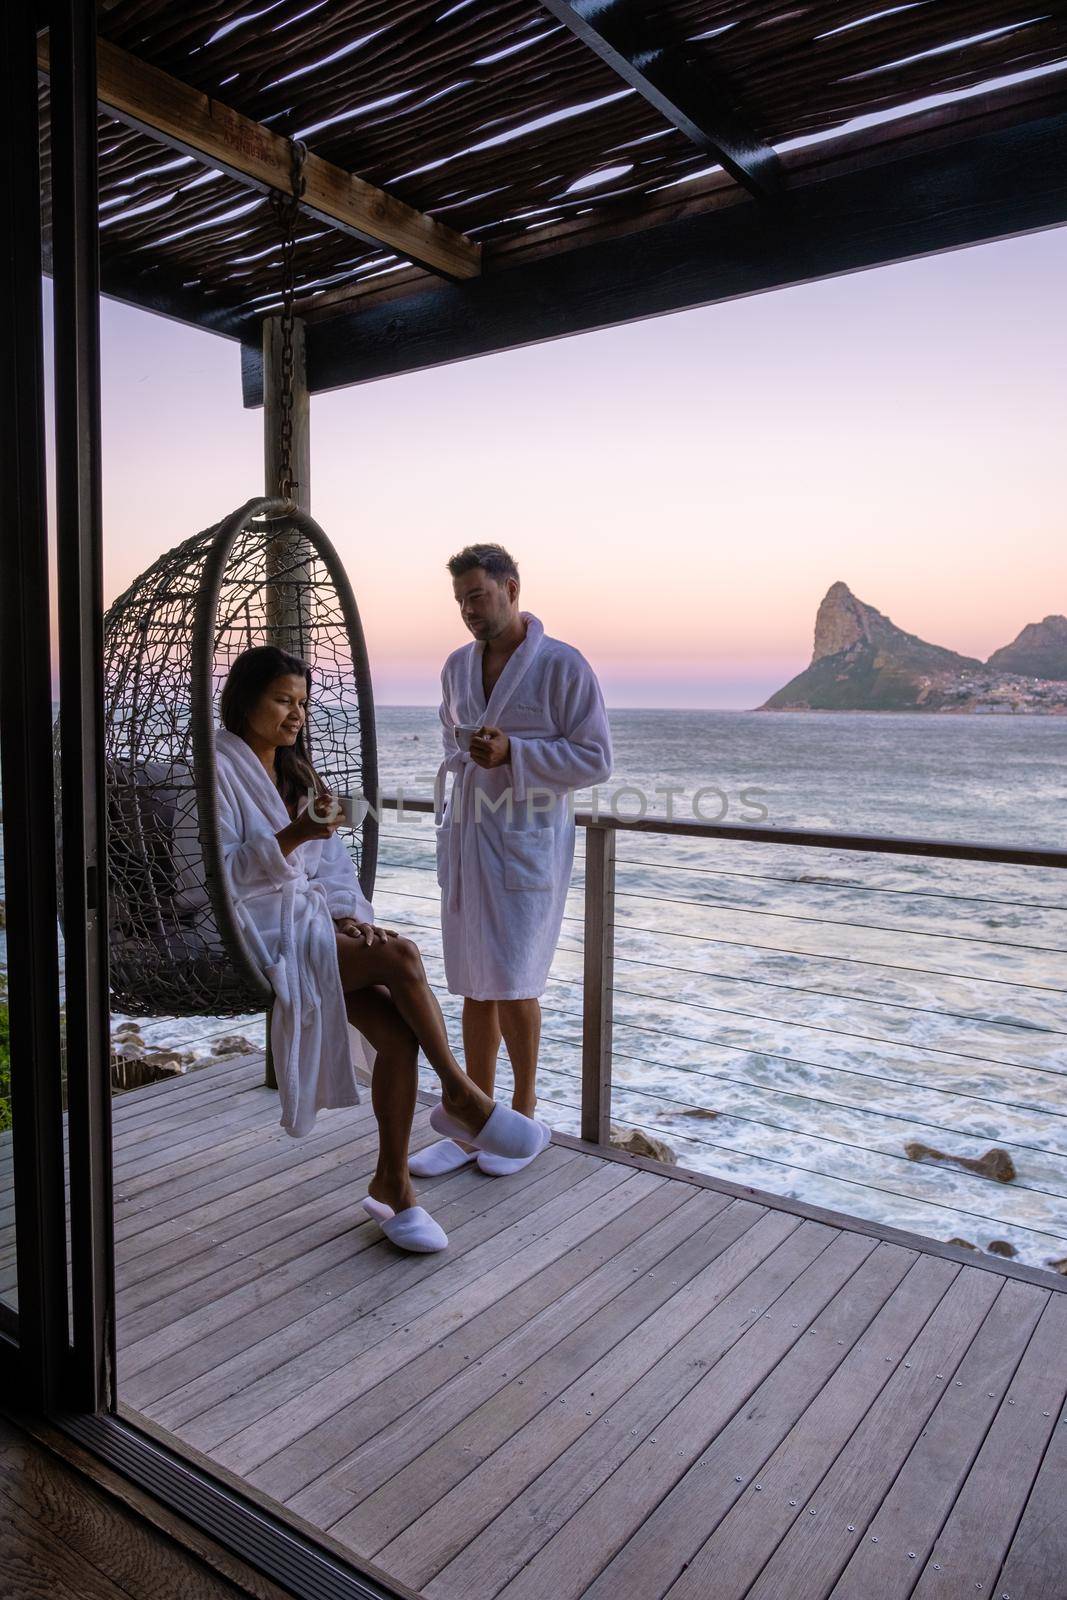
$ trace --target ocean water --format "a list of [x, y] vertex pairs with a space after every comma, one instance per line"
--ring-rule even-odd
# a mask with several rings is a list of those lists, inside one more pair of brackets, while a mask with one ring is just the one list
[[[939, 1238], [998, 1247], [1041, 1266], [1067, 1258], [1067, 872], [825, 850], [623, 834], [618, 842], [613, 1120], [665, 1138], [683, 1165]], [[678, 711], [623, 711], [612, 714], [616, 771], [597, 803], [622, 815], [666, 815], [668, 785], [674, 815], [710, 819], [1022, 845], [1062, 846], [1067, 818], [1067, 719], [862, 714], [788, 715]], [[582, 832], [560, 945], [545, 997], [541, 1084], [544, 1112], [558, 1129], [577, 1131], [581, 1056]], [[431, 820], [413, 815], [385, 822], [375, 903], [377, 917], [416, 937], [458, 1038], [458, 1001], [444, 992]], [[440, 747], [434, 709], [384, 708], [379, 715], [381, 783], [385, 791], [429, 795]], [[959, 1165], [959, 1157], [1015, 1175], [1005, 1182]]]
[[[618, 842], [612, 1121], [665, 1139], [683, 1166], [934, 1237], [1000, 1248], [1038, 1266], [1067, 1261], [1067, 872], [781, 846], [621, 834]], [[577, 804], [663, 817], [669, 801], [675, 816], [718, 820], [1060, 848], [1067, 834], [1067, 718], [858, 714], [808, 715], [644, 710], [612, 712], [616, 772], [599, 796], [579, 795]], [[386, 814], [374, 900], [377, 919], [417, 939], [458, 1049], [460, 1001], [445, 990], [431, 818]], [[543, 1002], [541, 1113], [561, 1131], [577, 1131], [580, 1094], [584, 837], [581, 831], [560, 946]], [[381, 787], [429, 797], [441, 748], [436, 709], [383, 707], [378, 712]], [[206, 1059], [218, 1034], [240, 1032], [262, 1045], [263, 1016], [153, 1021], [141, 1025], [151, 1043], [179, 1045]], [[503, 1051], [498, 1085], [505, 1095], [511, 1080]]]

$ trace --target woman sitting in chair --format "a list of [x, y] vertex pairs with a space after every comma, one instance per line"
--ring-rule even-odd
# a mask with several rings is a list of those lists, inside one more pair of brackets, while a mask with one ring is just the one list
[[319, 1109], [351, 1105], [359, 1101], [348, 1023], [353, 1024], [372, 1070], [372, 1103], [379, 1130], [379, 1159], [364, 1207], [394, 1243], [411, 1251], [439, 1250], [448, 1244], [443, 1230], [416, 1201], [407, 1166], [408, 1143], [416, 1102], [419, 1047], [442, 1082], [442, 1099], [429, 1116], [434, 1130], [504, 1156], [532, 1156], [541, 1146], [541, 1128], [531, 1119], [495, 1103], [463, 1072], [449, 1046], [445, 1024], [415, 943], [375, 924], [372, 907], [362, 894], [350, 854], [336, 830], [347, 819], [319, 820], [305, 802], [310, 790], [321, 813], [330, 813], [330, 797], [309, 759], [304, 731], [312, 676], [305, 662], [270, 645], [246, 650], [234, 661], [222, 690], [216, 752], [220, 843], [230, 890], [242, 925], [275, 992], [271, 1021], [271, 1043], [279, 1086], [283, 1127], [296, 1138], [310, 1132]]

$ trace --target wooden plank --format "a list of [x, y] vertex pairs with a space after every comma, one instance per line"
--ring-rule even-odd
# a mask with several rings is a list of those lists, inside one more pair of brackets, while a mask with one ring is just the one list
[[[1012, 1380], [1009, 1394], [1001, 1405], [913, 1593], [916, 1600], [945, 1600], [979, 1584], [989, 1594], [1003, 1563], [1060, 1414], [1067, 1389], [1067, 1302], [1057, 1298], [1048, 1304]], [[1065, 1502], [1060, 1484], [1060, 1518]], [[1061, 1569], [1057, 1580], [1062, 1587], [1064, 1574]]]
[[[292, 193], [290, 140], [101, 38], [97, 41], [99, 104], [130, 125], [256, 189]], [[450, 278], [461, 280], [478, 275], [481, 246], [374, 186], [308, 151], [304, 167], [306, 186], [300, 209], [342, 231], [369, 243], [386, 245], [402, 257]], [[41, 36], [38, 59], [41, 72], [49, 72], [47, 36]]]
[[[419, 1276], [415, 1263], [398, 1256], [371, 1224], [362, 1228], [359, 1250], [313, 1263], [313, 1270], [285, 1283], [284, 1290], [260, 1282], [208, 1307], [187, 1325], [184, 1339], [146, 1365], [142, 1351], [138, 1359], [142, 1375], [129, 1390], [129, 1397], [152, 1406], [169, 1427], [224, 1401], [267, 1371], [355, 1320], [366, 1306], [380, 1306]], [[498, 1214], [498, 1207], [508, 1199], [467, 1169], [453, 1175], [434, 1201], [434, 1212], [450, 1236], [450, 1258], [456, 1259], [533, 1200], [523, 1199], [521, 1189], [510, 1196], [511, 1211]], [[582, 1164], [567, 1161], [557, 1169], [557, 1188], [564, 1188], [581, 1180]], [[257, 1292], [256, 1313], [251, 1320], [233, 1313]]]
[[[208, 1336], [218, 1339], [219, 1330], [256, 1307], [260, 1326], [268, 1303], [286, 1294], [296, 1284], [308, 1284], [324, 1272], [352, 1261], [359, 1274], [368, 1270], [367, 1264], [354, 1261], [366, 1249], [374, 1252], [370, 1271], [380, 1265], [427, 1269], [421, 1258], [397, 1263], [383, 1236], [354, 1200], [349, 1226], [308, 1230], [295, 1241], [287, 1237], [271, 1247], [220, 1264], [220, 1269], [205, 1275], [183, 1290], [178, 1307], [165, 1299], [118, 1320], [118, 1332], [125, 1369], [130, 1375]], [[452, 1175], [438, 1192], [438, 1213], [449, 1222], [454, 1214], [448, 1206], [462, 1202], [479, 1210], [478, 1193], [485, 1197], [481, 1205], [486, 1210], [494, 1204], [493, 1192], [474, 1167]], [[314, 1241], [317, 1234], [324, 1235], [317, 1246]]]
[[[644, 1403], [655, 1406], [664, 1396], [696, 1381], [703, 1364], [730, 1344], [833, 1237], [832, 1231], [769, 1213], [758, 1220], [595, 1365], [510, 1436], [474, 1470], [386, 1547], [379, 1557], [385, 1568], [420, 1590], [479, 1535], [483, 1529], [600, 1416], [641, 1383]], [[718, 1219], [724, 1228], [734, 1221], [732, 1207]]]
[[306, 1277], [347, 1253], [354, 1254], [376, 1242], [365, 1226], [366, 1218], [355, 1197], [344, 1218], [328, 1217], [256, 1251], [245, 1253], [238, 1247], [219, 1246], [211, 1258], [201, 1258], [158, 1276], [153, 1282], [153, 1293], [131, 1292], [144, 1303], [137, 1307], [124, 1306], [121, 1285], [117, 1298], [117, 1329], [120, 1346], [136, 1361], [143, 1352], [136, 1348], [150, 1335], [162, 1331], [164, 1337], [179, 1324], [188, 1329], [191, 1318], [199, 1322], [225, 1316], [232, 1304], [229, 1297], [249, 1283], [260, 1283], [259, 1296], [266, 1299], [288, 1287], [292, 1279], [285, 1269], [291, 1263], [297, 1263], [293, 1270]]
[[[916, 1260], [915, 1254], [894, 1246], [869, 1244], [869, 1253], [814, 1319], [805, 1315], [799, 1297], [809, 1293], [805, 1280], [834, 1264], [828, 1250], [742, 1339], [676, 1412], [655, 1426], [656, 1444], [647, 1434], [622, 1468], [563, 1525], [507, 1593], [522, 1593], [536, 1571], [550, 1577], [569, 1558], [563, 1593], [577, 1592], [579, 1581], [590, 1598], [624, 1594], [646, 1597], [663, 1594], [721, 1517], [748, 1489], [763, 1463], [853, 1349]], [[840, 1261], [840, 1239], [833, 1247]]]
[[[113, 1128], [137, 1119], [142, 1115], [151, 1115], [161, 1101], [188, 1101], [198, 1096], [238, 1082], [254, 1085], [261, 1080], [262, 1053], [242, 1055], [190, 1068], [186, 1073], [158, 1080], [130, 1090], [113, 1094], [111, 1099]], [[167, 1047], [148, 1039], [150, 1049]]]
[[[314, 1461], [298, 1473], [289, 1464], [287, 1490], [281, 1490], [291, 1510], [329, 1528], [490, 1396], [595, 1315], [653, 1264], [723, 1207], [679, 1195], [679, 1186], [665, 1182], [499, 1300], [473, 1323], [445, 1337], [414, 1370], [392, 1377], [303, 1440], [314, 1453]], [[266, 1492], [275, 1492], [262, 1475], [256, 1478]], [[280, 1456], [261, 1472], [267, 1474], [283, 1461]]]
[[301, 1240], [296, 1249], [313, 1247], [312, 1241], [328, 1238], [362, 1224], [366, 1218], [352, 1189], [364, 1185], [375, 1169], [378, 1142], [371, 1134], [353, 1148], [352, 1168], [347, 1180], [336, 1170], [324, 1180], [326, 1187], [318, 1196], [290, 1212], [283, 1210], [280, 1221], [267, 1220], [261, 1224], [253, 1211], [248, 1217], [237, 1211], [237, 1226], [226, 1236], [201, 1230], [157, 1247], [127, 1264], [120, 1258], [116, 1265], [116, 1309], [118, 1317], [129, 1317], [178, 1293], [184, 1301], [200, 1280], [210, 1277], [216, 1285], [225, 1265], [244, 1263], [263, 1250]]
[[[946, 1243], [915, 1232], [819, 1206], [751, 1186], [663, 1163], [606, 1146], [599, 1150], [601, 1158], [644, 1170], [661, 1172], [691, 1185], [712, 1189], [730, 1196], [750, 1199], [755, 1203], [852, 1232], [858, 1232], [979, 1270], [1030, 1283], [1055, 1293], [1067, 1293], [1067, 1277], [1054, 1272]], [[576, 1149], [593, 1149], [586, 1141], [557, 1131], [553, 1136], [555, 1142]]]
[[614, 964], [615, 886], [616, 837], [612, 830], [592, 828], [587, 830], [584, 884], [583, 1020], [581, 1100], [581, 1131], [583, 1140], [599, 1145], [609, 1144], [612, 1071], [612, 1027]]
[[111, 1094], [113, 1139], [123, 1131], [151, 1124], [153, 1118], [168, 1114], [179, 1107], [192, 1107], [207, 1096], [216, 1101], [226, 1094], [253, 1087], [262, 1080], [262, 1055], [254, 1056], [245, 1055], [213, 1066], [192, 1067], [186, 1074], [159, 1080], [139, 1088]]
[[[635, 1187], [630, 1179], [620, 1186], [615, 1186], [552, 1226], [545, 1211], [546, 1224], [540, 1235], [476, 1281], [469, 1296], [475, 1303], [468, 1318], [467, 1295], [463, 1301], [464, 1318], [457, 1322], [455, 1302], [445, 1301], [430, 1306], [413, 1331], [422, 1361], [441, 1351], [468, 1327], [479, 1344], [481, 1326], [487, 1314], [504, 1307], [549, 1263], [559, 1262], [587, 1240], [602, 1235], [608, 1225], [640, 1210], [649, 1190]], [[323, 1464], [319, 1441], [325, 1432], [334, 1444], [334, 1457], [354, 1441], [351, 1428], [338, 1426], [338, 1416], [330, 1416], [322, 1425], [300, 1436], [294, 1445], [273, 1458], [264, 1469], [250, 1474], [250, 1481], [261, 1487], [268, 1472], [280, 1482], [283, 1474], [293, 1485], [313, 1479]], [[465, 1348], [454, 1363], [464, 1379], [453, 1384], [443, 1404], [456, 1403], [458, 1389], [463, 1388], [471, 1370], [471, 1351]], [[384, 1381], [406, 1377], [406, 1371], [394, 1367]], [[375, 1390], [361, 1383], [359, 1400]], [[366, 1424], [360, 1421], [360, 1438], [370, 1438]], [[347, 1408], [353, 1414], [358, 1400]], [[468, 1405], [477, 1403], [468, 1393]]]
[[243, 1074], [229, 1082], [194, 1095], [175, 1097], [169, 1102], [154, 1102], [139, 1115], [113, 1118], [113, 1136], [116, 1148], [134, 1155], [141, 1141], [154, 1137], [164, 1129], [196, 1125], [208, 1117], [235, 1106], [243, 1110], [257, 1104], [267, 1110], [271, 1103], [263, 1093], [263, 1086]]
[[[288, 1175], [296, 1182], [323, 1170], [357, 1140], [358, 1127], [339, 1125], [306, 1148], [262, 1154], [262, 1144], [228, 1158], [213, 1168], [217, 1176], [208, 1184], [200, 1171], [171, 1181], [167, 1197], [157, 1197], [152, 1204], [129, 1205], [116, 1217], [115, 1236], [122, 1258], [130, 1259], [178, 1223], [198, 1225], [229, 1214], [235, 1205], [252, 1203], [278, 1173]], [[432, 1135], [425, 1127], [421, 1135], [412, 1133], [412, 1148], [418, 1148]], [[273, 1142], [267, 1145], [268, 1152], [277, 1148]], [[182, 1209], [183, 1202], [191, 1207], [187, 1212]], [[123, 1197], [116, 1196], [116, 1209]]]
[[[1003, 1285], [985, 1274], [960, 1270], [920, 1334], [909, 1341], [910, 1330], [902, 1330], [881, 1362], [872, 1362], [864, 1340], [860, 1362], [845, 1364], [761, 1472], [762, 1494], [748, 1498], [722, 1524], [669, 1594], [673, 1600], [698, 1594], [697, 1571], [706, 1575], [712, 1562], [724, 1600], [742, 1595], [765, 1600], [781, 1584], [809, 1583], [813, 1594], [824, 1594], [845, 1565], [894, 1478], [900, 1462], [916, 1440]], [[924, 1257], [924, 1271], [952, 1276], [948, 1265]], [[753, 1517], [752, 1499], [761, 1502]]]
[[[259, 1089], [248, 1102], [238, 1096], [240, 1102], [213, 1117], [209, 1116], [183, 1130], [180, 1125], [177, 1130], [154, 1132], [125, 1150], [120, 1146], [115, 1155], [114, 1168], [116, 1183], [148, 1172], [154, 1177], [166, 1166], [186, 1156], [211, 1151], [223, 1144], [231, 1134], [238, 1135], [250, 1126], [261, 1128], [265, 1133], [273, 1119], [269, 1123], [268, 1090]], [[262, 1096], [264, 1104], [257, 1103], [257, 1096]]]
[[[691, 1340], [690, 1365], [681, 1382], [664, 1389], [655, 1371], [600, 1418], [448, 1567], [438, 1574], [427, 1593], [443, 1596], [459, 1594], [471, 1580], [484, 1581], [491, 1596], [508, 1587], [520, 1595], [552, 1593], [572, 1597], [581, 1596], [607, 1560], [646, 1517], [788, 1351], [849, 1281], [876, 1246], [854, 1236], [838, 1235], [799, 1270], [766, 1312], [721, 1353], [717, 1344]], [[743, 1283], [734, 1294], [740, 1301], [754, 1286]], [[788, 1244], [801, 1244], [799, 1232]]]
[[180, 1572], [177, 1560], [185, 1552], [197, 1571], [210, 1571], [233, 1583], [238, 1594], [258, 1600], [291, 1600], [288, 1594], [201, 1531], [72, 1438], [39, 1417], [29, 1417], [20, 1413], [15, 1420], [21, 1437], [27, 1439], [29, 1448], [45, 1450], [50, 1460], [66, 1466], [83, 1481], [91, 1481], [107, 1498], [108, 1505], [159, 1540], [169, 1566]]
[[296, 1171], [284, 1171], [258, 1187], [254, 1197], [243, 1190], [237, 1204], [216, 1218], [203, 1220], [182, 1219], [179, 1229], [169, 1228], [164, 1238], [152, 1238], [144, 1248], [131, 1253], [123, 1251], [117, 1263], [116, 1280], [125, 1293], [144, 1282], [146, 1295], [156, 1298], [150, 1280], [180, 1264], [203, 1256], [215, 1261], [218, 1246], [236, 1244], [242, 1255], [265, 1243], [303, 1227], [332, 1211], [334, 1216], [349, 1209], [353, 1184], [372, 1175], [378, 1156], [378, 1135], [370, 1134], [335, 1151], [325, 1169], [307, 1177]]
[[[951, 1385], [945, 1390], [933, 1414], [833, 1590], [834, 1600], [865, 1600], [875, 1592], [881, 1600], [907, 1600], [913, 1591], [918, 1563], [924, 1564], [1009, 1387], [1013, 1386], [1018, 1364], [1050, 1296], [1031, 1286], [1007, 1283], [977, 1334]], [[1013, 1470], [1002, 1460], [1001, 1470]]]
[[1015, 1596], [1053, 1596], [1067, 1569], [1067, 1518], [1063, 1516], [1064, 1486], [1067, 1481], [1067, 1407], [1058, 1418], [1025, 1509], [993, 1592]]
[[[325, 1121], [303, 1140], [296, 1142], [279, 1128], [273, 1118], [265, 1119], [261, 1111], [251, 1112], [220, 1129], [214, 1145], [208, 1132], [189, 1139], [171, 1140], [170, 1151], [165, 1147], [154, 1155], [122, 1170], [117, 1187], [121, 1205], [156, 1205], [167, 1193], [168, 1185], [176, 1179], [197, 1172], [210, 1174], [220, 1169], [225, 1161], [244, 1152], [261, 1152], [266, 1155], [280, 1151], [287, 1152], [295, 1165], [308, 1153], [315, 1152], [330, 1135], [330, 1124]], [[368, 1134], [375, 1124], [371, 1118], [348, 1118], [346, 1113], [338, 1112], [334, 1126], [348, 1126], [353, 1141]], [[173, 1151], [174, 1160], [165, 1159]]]
[[68, 1554], [59, 1583], [71, 1572], [78, 1573], [78, 1592], [91, 1593], [94, 1580], [104, 1575], [125, 1595], [152, 1600], [187, 1600], [192, 1593], [203, 1600], [225, 1600], [240, 1592], [125, 1510], [118, 1507], [96, 1487], [0, 1418], [0, 1500], [7, 1515], [16, 1512], [21, 1535], [35, 1547], [33, 1587], [23, 1587], [6, 1543], [0, 1534], [0, 1557], [6, 1600], [51, 1593], [45, 1574], [57, 1542]]
[[129, 1600], [129, 1594], [90, 1563], [76, 1555], [46, 1527], [36, 1522], [25, 1523], [20, 1510], [4, 1493], [0, 1491], [0, 1555], [3, 1561], [5, 1593], [12, 1600], [87, 1600]]
[[[764, 223], [751, 203], [686, 217], [680, 221], [510, 268], [459, 288], [447, 285], [308, 325], [308, 381], [313, 393], [671, 312], [1062, 223], [1067, 217], [1067, 114], [1060, 113], [1019, 127], [1008, 128], [856, 173], [848, 172], [791, 192], [787, 225]], [[258, 404], [260, 391], [249, 364], [248, 402]]]
[[206, 1436], [221, 1461], [232, 1470], [247, 1474], [344, 1405], [435, 1343], [440, 1337], [439, 1303], [447, 1299], [456, 1325], [471, 1318], [498, 1296], [499, 1267], [510, 1258], [521, 1242], [561, 1224], [567, 1225], [580, 1208], [619, 1186], [619, 1175], [600, 1168], [589, 1172], [579, 1183], [501, 1230], [449, 1266], [447, 1274], [423, 1266], [420, 1281], [390, 1303], [363, 1316], [356, 1328], [346, 1328], [250, 1386], [232, 1401], [184, 1428], [199, 1445]]
[[[816, 1475], [833, 1459], [842, 1434], [833, 1432], [839, 1407], [845, 1407], [850, 1417], [862, 1413], [890, 1379], [900, 1348], [921, 1333], [957, 1275], [947, 1263], [919, 1256], [827, 1381], [797, 1419], [790, 1422], [784, 1438], [758, 1462], [758, 1470], [748, 1471], [762, 1451], [754, 1450], [753, 1461], [733, 1469], [744, 1481], [723, 1509], [720, 1489], [716, 1484], [706, 1523], [691, 1526], [677, 1552], [669, 1538], [678, 1529], [669, 1500], [643, 1533], [608, 1566], [595, 1590], [600, 1600], [613, 1572], [645, 1571], [650, 1593], [663, 1594], [674, 1585], [680, 1592], [699, 1593], [709, 1571], [722, 1569], [724, 1593], [741, 1593], [769, 1555], [794, 1512], [788, 1501], [800, 1502], [800, 1490], [793, 1480], [795, 1460], [803, 1464], [802, 1441], [814, 1452], [813, 1470]], [[691, 1505], [706, 1474], [696, 1468], [677, 1490], [674, 1502], [680, 1511]], [[663, 1559], [662, 1581], [646, 1574], [657, 1556]], [[830, 1427], [832, 1439], [822, 1443], [822, 1429]], [[667, 1531], [662, 1539], [656, 1536], [664, 1526]]]
[[[332, 1531], [361, 1551], [382, 1549], [552, 1402], [568, 1392], [671, 1297], [752, 1226], [759, 1215], [744, 1206], [714, 1213], [664, 1255], [661, 1246], [642, 1273], [632, 1261], [612, 1280], [620, 1289], [601, 1310], [566, 1330], [531, 1361], [524, 1362], [510, 1351], [506, 1360], [507, 1380], [483, 1388], [481, 1381], [457, 1383], [443, 1406], [436, 1409], [438, 1422], [421, 1433], [418, 1416], [407, 1428], [383, 1441], [383, 1463], [362, 1463], [346, 1472], [343, 1481], [357, 1505]], [[554, 1330], [556, 1307], [547, 1317]], [[366, 1469], [370, 1475], [361, 1486], [361, 1475]]]

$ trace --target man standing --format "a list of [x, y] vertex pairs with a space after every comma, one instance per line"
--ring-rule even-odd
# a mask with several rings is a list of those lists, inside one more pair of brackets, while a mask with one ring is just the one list
[[[534, 1115], [541, 1015], [539, 1002], [559, 937], [574, 853], [573, 791], [607, 780], [612, 764], [610, 731], [602, 694], [593, 670], [576, 649], [546, 635], [538, 617], [519, 609], [519, 573], [513, 558], [500, 545], [476, 543], [448, 561], [456, 603], [474, 642], [454, 651], [443, 666], [440, 710], [445, 756], [437, 778], [437, 862], [446, 978], [449, 992], [463, 995], [463, 1038], [467, 1073], [491, 1095], [502, 1037], [514, 1074], [513, 1109]], [[443, 1140], [412, 1157], [411, 1170], [421, 1175], [451, 1171], [476, 1158], [481, 1169], [497, 1176], [517, 1170], [529, 1161], [481, 1154], [457, 1141]], [[450, 772], [454, 776], [446, 810], [442, 790]]]

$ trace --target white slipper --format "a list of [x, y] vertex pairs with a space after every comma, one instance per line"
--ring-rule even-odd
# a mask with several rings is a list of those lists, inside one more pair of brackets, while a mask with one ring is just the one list
[[551, 1142], [551, 1130], [547, 1124], [538, 1121], [537, 1125], [542, 1131], [542, 1143], [540, 1148], [534, 1155], [520, 1158], [506, 1158], [486, 1152], [480, 1152], [477, 1157], [477, 1165], [482, 1172], [492, 1176], [500, 1176], [509, 1175], [523, 1169], [533, 1161]]
[[476, 1134], [448, 1114], [442, 1103], [437, 1103], [429, 1112], [429, 1121], [435, 1132], [452, 1139], [463, 1139], [481, 1151], [508, 1158], [527, 1158], [538, 1154], [542, 1146], [541, 1126], [535, 1120], [497, 1103], [485, 1124]]
[[409, 1170], [414, 1176], [423, 1177], [436, 1176], [457, 1170], [476, 1160], [476, 1152], [467, 1151], [450, 1139], [441, 1139], [410, 1155], [408, 1162]]
[[361, 1203], [369, 1216], [378, 1222], [386, 1238], [401, 1249], [413, 1252], [426, 1253], [439, 1251], [447, 1248], [448, 1240], [442, 1228], [422, 1206], [414, 1206], [397, 1213], [387, 1205], [368, 1196]]

